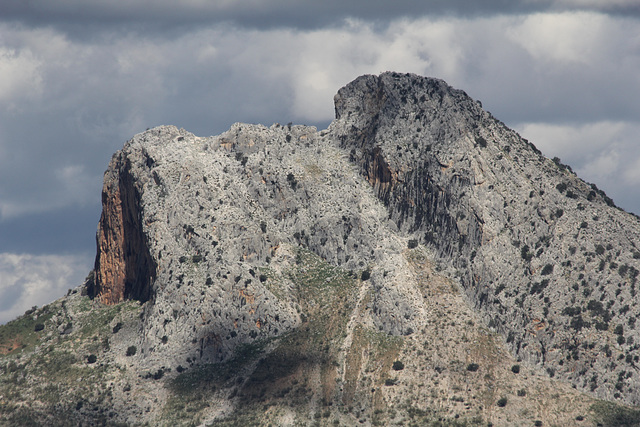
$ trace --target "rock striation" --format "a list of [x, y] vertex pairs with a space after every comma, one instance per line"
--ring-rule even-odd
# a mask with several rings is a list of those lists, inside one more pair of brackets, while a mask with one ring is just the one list
[[549, 161], [533, 145], [495, 119], [462, 91], [452, 89], [441, 81], [396, 74], [363, 76], [339, 91], [336, 97], [336, 120], [332, 125], [332, 132], [375, 189], [399, 229], [433, 248], [441, 259], [457, 268], [459, 277], [471, 304], [482, 314], [486, 322], [502, 334], [517, 357], [544, 367], [549, 372], [601, 397], [639, 404], [637, 367], [640, 336], [635, 324], [638, 307], [637, 282], [640, 266], [640, 223], [637, 217], [620, 210], [595, 185], [585, 183], [557, 159]]
[[[94, 275], [86, 280], [91, 303], [75, 292], [22, 321], [45, 319], [37, 330], [48, 333], [31, 353], [25, 352], [20, 365], [0, 364], [0, 395], [14, 393], [1, 381], [17, 381], [16, 366], [25, 368], [21, 381], [40, 395], [39, 383], [61, 394], [52, 407], [42, 402], [25, 416], [19, 409], [1, 420], [31, 420], [55, 426], [55, 419], [80, 423], [221, 424], [322, 424], [371, 425], [449, 423], [453, 425], [567, 425], [583, 420], [585, 425], [609, 425], [612, 420], [640, 420], [640, 413], [624, 405], [640, 405], [639, 349], [637, 279], [640, 272], [640, 223], [637, 217], [618, 209], [595, 185], [584, 182], [557, 159], [551, 160], [463, 93], [436, 79], [392, 72], [358, 77], [334, 97], [336, 118], [325, 131], [306, 126], [236, 124], [219, 136], [200, 137], [172, 126], [161, 126], [134, 136], [113, 157], [105, 174]], [[73, 373], [86, 369], [98, 383], [82, 399], [66, 379], [35, 368], [54, 362]], [[85, 368], [69, 351], [88, 354]], [[17, 348], [13, 337], [5, 348]]]

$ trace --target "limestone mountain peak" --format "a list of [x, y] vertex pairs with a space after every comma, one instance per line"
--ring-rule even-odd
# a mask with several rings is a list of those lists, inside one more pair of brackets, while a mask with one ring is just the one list
[[[113, 156], [104, 178], [103, 211], [98, 228], [95, 275], [85, 284], [90, 298], [74, 293], [35, 315], [56, 317], [56, 328], [67, 323], [86, 326], [59, 336], [95, 356], [112, 388], [90, 405], [117, 409], [111, 419], [129, 423], [170, 423], [187, 419], [195, 423], [291, 424], [295, 423], [380, 424], [441, 421], [508, 425], [539, 422], [562, 425], [583, 420], [594, 425], [610, 416], [638, 416], [623, 404], [637, 405], [639, 338], [636, 322], [640, 224], [636, 217], [616, 208], [603, 192], [579, 179], [568, 166], [545, 158], [535, 147], [484, 110], [480, 103], [441, 80], [392, 72], [358, 77], [335, 95], [336, 118], [325, 131], [306, 126], [236, 124], [219, 136], [200, 137], [172, 126], [161, 126], [135, 136]], [[71, 411], [79, 422], [100, 418], [78, 402], [75, 411], [62, 404], [61, 414]], [[45, 357], [42, 345], [21, 359]], [[81, 361], [68, 357], [68, 366], [80, 369]], [[46, 410], [34, 410], [35, 418], [46, 419]], [[89, 303], [94, 317], [82, 314]], [[108, 342], [97, 350], [91, 342]]]

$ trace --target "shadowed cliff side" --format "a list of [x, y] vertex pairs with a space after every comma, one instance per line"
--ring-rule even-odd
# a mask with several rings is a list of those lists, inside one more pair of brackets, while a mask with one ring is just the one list
[[118, 153], [113, 158], [105, 175], [102, 196], [103, 208], [97, 232], [97, 251], [95, 263], [95, 286], [88, 291], [91, 296], [106, 304], [114, 304], [127, 299], [134, 299], [143, 302], [149, 300], [151, 287], [156, 275], [156, 265], [149, 253], [149, 246], [142, 229], [141, 219], [142, 215], [138, 191], [135, 185], [135, 179], [130, 172], [130, 166], [122, 154]]

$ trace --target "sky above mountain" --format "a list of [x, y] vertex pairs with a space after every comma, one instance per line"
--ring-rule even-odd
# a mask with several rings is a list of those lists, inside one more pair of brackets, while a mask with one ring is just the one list
[[268, 124], [292, 122], [326, 127], [333, 117], [333, 95], [342, 86], [362, 74], [393, 70], [441, 78], [482, 102], [487, 110], [531, 141], [549, 157], [559, 157], [584, 179], [597, 184], [622, 208], [640, 214], [640, 4], [637, 0], [399, 1], [327, 1], [131, 0], [127, 2], [66, 0], [7, 0], [0, 3], [0, 324], [33, 306], [49, 302], [79, 284], [92, 267], [95, 246], [95, 232], [100, 212], [102, 175], [112, 154], [134, 134], [161, 124], [174, 124], [202, 136], [220, 134], [236, 121]]

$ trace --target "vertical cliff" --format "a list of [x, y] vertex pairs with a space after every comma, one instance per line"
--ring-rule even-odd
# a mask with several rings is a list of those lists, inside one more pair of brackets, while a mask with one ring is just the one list
[[103, 207], [97, 233], [97, 251], [95, 263], [95, 287], [89, 291], [91, 295], [106, 304], [114, 304], [126, 299], [135, 299], [143, 302], [149, 300], [151, 287], [156, 275], [156, 265], [149, 252], [149, 245], [142, 226], [142, 218], [144, 214], [141, 208], [139, 191], [130, 170], [130, 165], [122, 153], [118, 153], [112, 160], [105, 175], [102, 196]]

